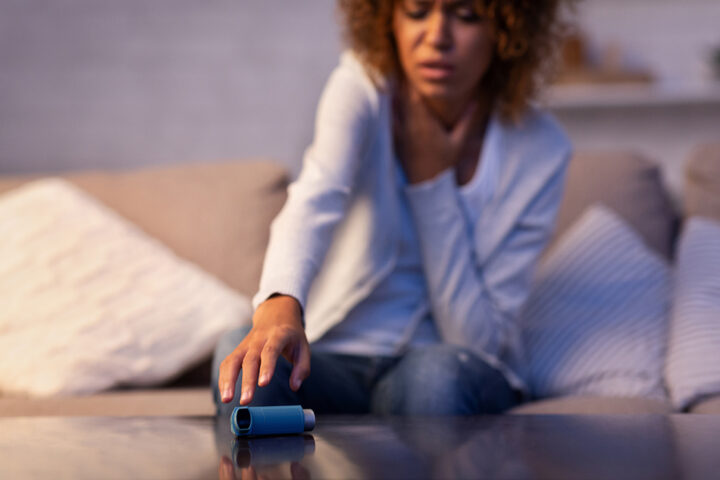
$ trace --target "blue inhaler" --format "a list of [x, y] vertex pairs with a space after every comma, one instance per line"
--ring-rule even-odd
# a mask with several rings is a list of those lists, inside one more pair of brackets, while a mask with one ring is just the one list
[[313, 411], [309, 409], [304, 409], [299, 405], [287, 406], [249, 407], [234, 407], [230, 420], [231, 430], [234, 435], [239, 436], [278, 435], [299, 433], [312, 430], [315, 425], [315, 416]]

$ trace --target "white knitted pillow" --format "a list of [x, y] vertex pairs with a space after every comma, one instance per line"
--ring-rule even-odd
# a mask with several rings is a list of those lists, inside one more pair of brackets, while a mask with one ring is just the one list
[[169, 379], [211, 353], [218, 338], [223, 332], [248, 320], [251, 314], [249, 300], [236, 293], [197, 267], [176, 257], [170, 250], [68, 182], [58, 179], [46, 179], [30, 183], [0, 197], [0, 373], [0, 393], [9, 394], [50, 395], [92, 393], [118, 385], [149, 385]]
[[686, 223], [678, 247], [676, 280], [666, 373], [668, 386], [674, 406], [682, 410], [707, 396], [720, 395], [720, 222], [709, 218], [691, 217]]
[[566, 232], [538, 270], [529, 299], [522, 316], [522, 326], [527, 355], [531, 393], [538, 398], [573, 395], [666, 398], [662, 375], [671, 293], [671, 272], [669, 266], [645, 245], [639, 236], [608, 208], [597, 205], [589, 208], [575, 224]]

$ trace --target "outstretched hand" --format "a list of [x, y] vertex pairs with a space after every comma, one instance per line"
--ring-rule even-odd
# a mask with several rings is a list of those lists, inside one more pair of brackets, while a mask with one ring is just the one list
[[310, 348], [302, 324], [302, 314], [300, 305], [294, 297], [279, 295], [266, 300], [257, 309], [253, 317], [253, 326], [248, 334], [232, 353], [227, 356], [220, 365], [218, 387], [223, 404], [230, 402], [235, 394], [235, 383], [242, 368], [241, 406], [249, 404], [253, 398], [256, 386], [266, 386], [273, 376], [278, 357], [282, 355], [294, 365], [290, 377], [290, 389], [297, 391], [310, 372]]

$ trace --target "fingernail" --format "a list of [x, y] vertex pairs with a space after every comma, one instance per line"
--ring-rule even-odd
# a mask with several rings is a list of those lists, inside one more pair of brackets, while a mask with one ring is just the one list
[[233, 465], [231, 461], [226, 457], [228, 456], [223, 456], [221, 460], [221, 467], [224, 473], [224, 478], [232, 478], [233, 473], [234, 475], [233, 469]]
[[226, 401], [232, 397], [230, 390], [229, 385], [225, 384], [223, 387], [221, 397], [222, 395], [222, 400]]
[[269, 375], [267, 374], [263, 374], [260, 378], [259, 383], [263, 385], [264, 385], [268, 382], [269, 378]]
[[241, 399], [241, 403], [242, 403], [246, 402], [249, 398], [249, 391], [248, 389], [244, 389], [242, 390]]
[[293, 385], [294, 389], [298, 390], [301, 384], [301, 381], [298, 379], [294, 379], [293, 381]]

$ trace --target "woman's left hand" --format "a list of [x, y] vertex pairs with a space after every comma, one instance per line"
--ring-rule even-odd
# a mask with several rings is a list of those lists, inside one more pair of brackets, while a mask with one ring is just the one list
[[410, 184], [412, 184], [431, 179], [443, 171], [457, 165], [467, 145], [473, 126], [478, 103], [475, 99], [471, 100], [459, 119], [451, 129], [446, 128], [438, 117], [432, 113], [418, 91], [411, 86], [406, 84], [393, 99], [393, 134], [398, 156]]

